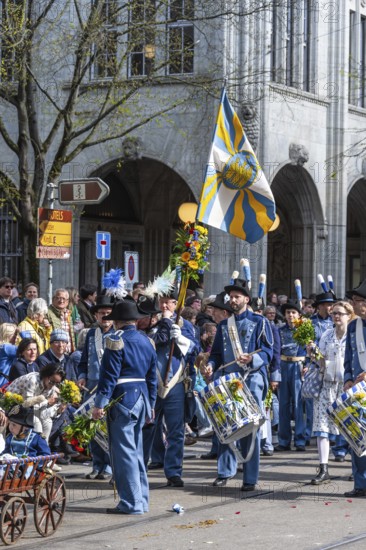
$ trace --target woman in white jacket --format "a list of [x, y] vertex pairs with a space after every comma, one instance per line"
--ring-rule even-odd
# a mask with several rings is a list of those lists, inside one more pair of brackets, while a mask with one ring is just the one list
[[59, 408], [64, 406], [59, 403], [59, 391], [57, 387], [65, 378], [65, 371], [57, 364], [50, 363], [42, 367], [39, 372], [33, 372], [20, 377], [15, 380], [7, 387], [7, 391], [19, 394], [23, 397], [24, 401], [23, 406], [28, 407], [33, 406], [34, 410], [34, 430], [43, 434], [47, 442], [52, 428], [52, 418], [61, 412]]
[[319, 344], [320, 351], [323, 356], [318, 362], [320, 366], [324, 371], [323, 385], [319, 397], [313, 399], [313, 407], [314, 411], [313, 422], [313, 432], [317, 439], [319, 458], [320, 465], [316, 476], [311, 480], [311, 484], [316, 485], [330, 481], [328, 466], [330, 440], [340, 433], [327, 413], [327, 409], [339, 396], [343, 391], [344, 365], [343, 367], [347, 329], [347, 325], [354, 316], [352, 306], [347, 302], [343, 301], [339, 301], [334, 304], [331, 314], [333, 321], [333, 328], [326, 330], [321, 337]]

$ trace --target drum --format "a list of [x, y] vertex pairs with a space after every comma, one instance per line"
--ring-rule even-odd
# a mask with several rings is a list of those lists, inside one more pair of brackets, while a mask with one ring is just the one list
[[341, 433], [350, 445], [353, 450], [359, 457], [366, 456], [366, 382], [360, 382], [342, 394], [332, 405], [327, 408], [327, 412]]
[[217, 436], [221, 443], [225, 444], [229, 444], [233, 442], [256, 432], [261, 425], [265, 422], [265, 417], [239, 373], [230, 373], [212, 382], [199, 392], [199, 397], [202, 402], [204, 408], [209, 417]]

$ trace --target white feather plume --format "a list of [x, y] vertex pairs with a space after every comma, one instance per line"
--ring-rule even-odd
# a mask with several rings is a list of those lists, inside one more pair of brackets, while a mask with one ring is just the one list
[[154, 278], [153, 282], [149, 282], [144, 291], [143, 294], [149, 298], [153, 299], [155, 294], [160, 297], [169, 294], [169, 292], [173, 290], [175, 277], [176, 273], [173, 269], [173, 272], [169, 266], [163, 273], [163, 274]]

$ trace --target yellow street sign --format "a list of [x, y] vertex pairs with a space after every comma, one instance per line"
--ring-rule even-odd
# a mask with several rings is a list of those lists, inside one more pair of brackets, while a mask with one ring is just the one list
[[50, 233], [58, 235], [71, 235], [72, 225], [71, 223], [58, 222], [48, 221], [40, 221], [39, 227], [41, 234], [44, 233], [50, 234]]
[[71, 233], [68, 235], [57, 234], [51, 233], [43, 233], [39, 238], [39, 245], [44, 246], [71, 247]]

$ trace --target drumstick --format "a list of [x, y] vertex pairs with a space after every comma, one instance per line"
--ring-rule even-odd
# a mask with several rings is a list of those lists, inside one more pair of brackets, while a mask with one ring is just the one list
[[[232, 361], [221, 366], [220, 366], [218, 370], [224, 369], [225, 368], [235, 363], [237, 363], [237, 360], [234, 360]], [[260, 352], [261, 350], [262, 352], [261, 348], [260, 348], [256, 350], [247, 354], [247, 355], [252, 356], [255, 354]]]
[[85, 391], [91, 394], [94, 393], [95, 389], [96, 390], [98, 386], [97, 384], [92, 390], [87, 389], [84, 385], [83, 389], [82, 387], [83, 391]]

